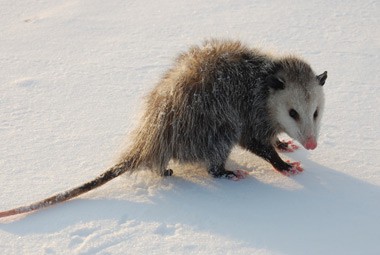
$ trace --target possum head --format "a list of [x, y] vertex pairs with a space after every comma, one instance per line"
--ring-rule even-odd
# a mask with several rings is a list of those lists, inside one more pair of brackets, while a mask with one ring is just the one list
[[300, 142], [306, 149], [311, 150], [316, 149], [321, 118], [324, 108], [324, 99], [323, 86], [327, 78], [327, 73], [326, 71], [320, 75], [316, 75], [306, 63], [297, 60], [296, 63], [287, 63], [280, 71], [273, 75], [270, 75], [267, 79], [267, 83], [270, 88], [270, 93], [268, 103], [269, 111], [273, 118], [274, 124], [278, 132], [284, 132], [294, 139]]

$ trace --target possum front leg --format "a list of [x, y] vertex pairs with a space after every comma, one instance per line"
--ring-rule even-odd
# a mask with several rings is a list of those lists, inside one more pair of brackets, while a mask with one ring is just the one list
[[301, 167], [299, 162], [291, 163], [287, 163], [282, 160], [272, 145], [265, 145], [261, 143], [257, 142], [250, 142], [249, 144], [245, 145], [243, 144], [242, 146], [250, 151], [255, 154], [261, 157], [270, 163], [271, 163], [274, 168], [280, 172], [284, 173], [284, 174], [288, 173], [295, 174], [304, 170]]
[[291, 141], [283, 141], [285, 140], [280, 141], [279, 139], [276, 139], [275, 146], [278, 151], [283, 152], [293, 152], [298, 149], [299, 149], [299, 146], [295, 144], [294, 143], [294, 142], [290, 140]]

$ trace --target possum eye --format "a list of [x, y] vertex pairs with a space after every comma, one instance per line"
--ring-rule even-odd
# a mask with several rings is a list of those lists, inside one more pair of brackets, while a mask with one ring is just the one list
[[315, 120], [318, 116], [318, 109], [316, 109], [313, 116]]
[[299, 115], [297, 111], [293, 109], [290, 109], [289, 112], [289, 116], [295, 120], [298, 121], [299, 119]]

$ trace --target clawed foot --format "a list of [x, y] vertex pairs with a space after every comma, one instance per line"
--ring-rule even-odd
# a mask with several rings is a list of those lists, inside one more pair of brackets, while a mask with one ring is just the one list
[[173, 174], [173, 170], [171, 169], [166, 169], [163, 174], [163, 176], [166, 176], [164, 177], [168, 176], [172, 176]]
[[299, 162], [290, 162], [289, 160], [285, 161], [291, 166], [289, 169], [285, 170], [281, 170], [275, 169], [281, 173], [286, 176], [290, 176], [299, 174], [303, 172], [305, 170], [301, 167], [301, 163]]
[[227, 171], [227, 170], [219, 177], [223, 177], [232, 180], [237, 181], [243, 179], [245, 179], [249, 174], [249, 172], [244, 170]]
[[277, 141], [276, 146], [277, 150], [279, 150], [281, 152], [294, 152], [295, 150], [299, 149], [299, 146], [295, 144], [292, 140], [288, 141], [287, 141], [281, 140], [283, 141]]

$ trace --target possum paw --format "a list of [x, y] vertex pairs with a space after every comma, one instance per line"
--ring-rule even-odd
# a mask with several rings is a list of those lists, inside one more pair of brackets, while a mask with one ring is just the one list
[[285, 161], [293, 167], [289, 168], [287, 172], [291, 175], [295, 175], [300, 173], [304, 171], [305, 170], [301, 167], [301, 163], [299, 162], [290, 162], [289, 160]]
[[224, 175], [225, 178], [230, 179], [236, 181], [243, 179], [245, 179], [249, 174], [249, 172], [244, 170], [237, 170], [233, 171], [226, 171], [226, 173]]
[[224, 178], [236, 181], [243, 179], [250, 174], [247, 171], [243, 170], [237, 170], [233, 171], [225, 170], [223, 171], [219, 171], [215, 173], [211, 173], [213, 177], [218, 178]]
[[290, 140], [291, 141], [287, 141], [281, 140], [283, 141], [277, 141], [276, 146], [277, 150], [281, 152], [294, 152], [295, 150], [299, 149], [299, 146], [294, 143], [294, 142]]
[[299, 162], [290, 162], [289, 160], [285, 161], [291, 166], [287, 169], [285, 170], [281, 170], [275, 169], [278, 171], [282, 174], [286, 176], [289, 176], [296, 175], [303, 172], [305, 170], [301, 167], [301, 163]]
[[163, 176], [166, 176], [164, 177], [168, 176], [172, 176], [173, 174], [173, 170], [171, 169], [166, 169], [163, 174]]

